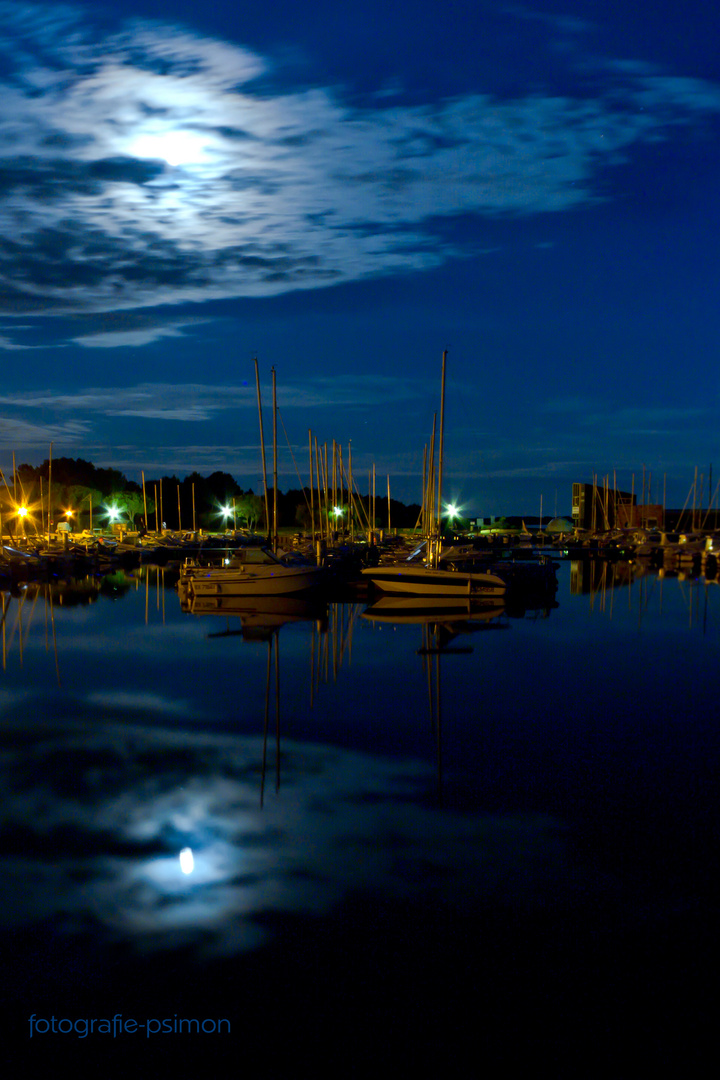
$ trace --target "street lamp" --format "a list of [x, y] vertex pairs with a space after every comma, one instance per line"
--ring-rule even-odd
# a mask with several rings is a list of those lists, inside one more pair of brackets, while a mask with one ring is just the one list
[[24, 539], [25, 535], [25, 519], [28, 514], [28, 508], [23, 505], [17, 507], [17, 515], [20, 519], [21, 527], [21, 533]]
[[121, 518], [121, 512], [116, 504], [104, 507], [108, 517], [108, 524], [112, 530], [113, 524]]

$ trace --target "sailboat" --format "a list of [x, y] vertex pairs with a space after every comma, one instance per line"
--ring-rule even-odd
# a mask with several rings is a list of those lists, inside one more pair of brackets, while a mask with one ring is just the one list
[[203, 598], [248, 597], [278, 597], [315, 590], [327, 580], [327, 568], [279, 558], [277, 520], [277, 409], [275, 371], [273, 367], [273, 448], [274, 470], [274, 503], [271, 529], [270, 522], [259, 375], [257, 359], [255, 367], [258, 403], [266, 520], [268, 525], [268, 544], [263, 546], [238, 547], [222, 566], [199, 566], [191, 562], [186, 563], [179, 579], [178, 588], [183, 600]]
[[405, 562], [363, 569], [362, 573], [382, 592], [397, 593], [416, 596], [469, 598], [500, 597], [506, 592], [506, 582], [496, 574], [489, 572], [455, 570]]
[[492, 572], [475, 569], [459, 569], [439, 565], [440, 547], [440, 527], [443, 450], [445, 377], [447, 354], [445, 349], [442, 362], [441, 407], [439, 443], [437, 501], [438, 515], [434, 523], [435, 535], [429, 538], [426, 564], [409, 561], [366, 568], [361, 572], [379, 591], [418, 596], [439, 597], [478, 597], [501, 596], [506, 592], [506, 582], [498, 575]]

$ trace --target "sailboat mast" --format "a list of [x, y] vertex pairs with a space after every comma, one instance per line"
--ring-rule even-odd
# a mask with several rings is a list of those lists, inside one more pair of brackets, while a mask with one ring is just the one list
[[432, 435], [429, 455], [426, 499], [425, 530], [428, 540], [434, 531], [435, 511], [434, 499], [435, 491], [435, 459], [436, 437], [437, 413], [433, 413], [433, 418]]
[[348, 445], [348, 497], [349, 507], [350, 529], [350, 538], [351, 544], [354, 544], [354, 501], [353, 482], [352, 465], [351, 440]]
[[312, 442], [312, 432], [309, 428], [309, 468], [310, 484], [311, 536], [314, 544], [315, 536], [315, 524], [314, 501], [314, 488], [313, 465]]
[[273, 550], [277, 550], [278, 542], [277, 513], [278, 458], [277, 435], [277, 408], [276, 385], [276, 373], [274, 367], [271, 369], [272, 379], [273, 411]]
[[445, 385], [447, 350], [444, 349], [442, 359], [441, 395], [440, 414], [439, 445], [438, 467], [437, 510], [437, 518], [438, 534], [441, 534], [441, 518], [442, 514], [441, 503], [443, 472], [444, 428], [444, 415]]
[[268, 540], [270, 537], [270, 529], [269, 506], [266, 463], [261, 398], [258, 364], [257, 358], [254, 359], [256, 382], [257, 397], [259, 416], [259, 424], [261, 451], [264, 493], [266, 526], [268, 533]]
[[51, 441], [49, 451], [48, 476], [48, 531], [47, 536], [49, 545], [52, 523], [52, 447], [53, 445]]

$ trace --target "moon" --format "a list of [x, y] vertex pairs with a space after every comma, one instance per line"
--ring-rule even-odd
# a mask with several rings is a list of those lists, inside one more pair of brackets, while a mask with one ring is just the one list
[[161, 159], [172, 167], [200, 163], [206, 158], [207, 138], [197, 132], [179, 129], [153, 133], [146, 133], [133, 139], [129, 150], [134, 157]]

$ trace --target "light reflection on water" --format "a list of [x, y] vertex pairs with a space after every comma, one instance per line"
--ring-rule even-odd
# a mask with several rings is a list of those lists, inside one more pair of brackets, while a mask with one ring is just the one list
[[[347, 891], [361, 887], [421, 904], [429, 900], [461, 910], [487, 895], [521, 908], [545, 901], [564, 873], [564, 845], [555, 822], [545, 816], [462, 816], [425, 807], [417, 799], [428, 787], [429, 770], [419, 762], [400, 762], [324, 746], [282, 741], [281, 787], [259, 803], [263, 742], [257, 738], [184, 734], [104, 723], [36, 725], [31, 739], [22, 727], [23, 748], [4, 754], [4, 775], [6, 839], [30, 850], [5, 860], [6, 924], [62, 916], [78, 923], [90, 917], [108, 932], [125, 936], [148, 948], [170, 947], [197, 940], [215, 953], [256, 945], [264, 937], [251, 918], [269, 910], [323, 914]], [[182, 872], [181, 856], [192, 850], [192, 874]]]
[[3, 931], [43, 927], [54, 943], [91, 933], [96, 944], [126, 943], [139, 958], [189, 948], [199, 959], [254, 955], [273, 939], [267, 916], [329, 920], [349, 897], [361, 895], [423, 913], [470, 920], [482, 941], [487, 911], [508, 912], [509, 936], [529, 919], [575, 920], [588, 934], [642, 933], [647, 925], [663, 927], [684, 911], [691, 922], [703, 909], [712, 866], [718, 740], [715, 721], [720, 630], [720, 589], [714, 580], [663, 577], [637, 568], [561, 566], [557, 605], [507, 613], [492, 611], [426, 617], [414, 611], [389, 618], [381, 605], [334, 604], [324, 611], [265, 612], [239, 612], [188, 613], [152, 567], [85, 590], [78, 601], [40, 587], [3, 600], [0, 904]]

